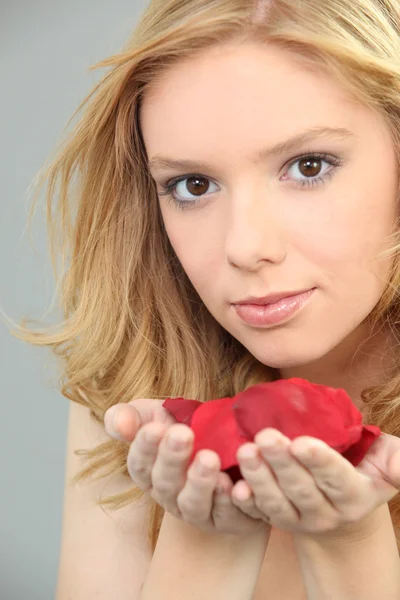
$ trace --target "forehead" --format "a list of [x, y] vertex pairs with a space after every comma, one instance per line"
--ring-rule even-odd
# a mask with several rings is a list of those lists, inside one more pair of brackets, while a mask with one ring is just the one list
[[360, 105], [350, 93], [332, 77], [287, 50], [273, 46], [250, 43], [217, 47], [192, 58], [181, 61], [170, 67], [146, 90], [141, 109], [141, 122], [146, 145], [149, 152], [153, 151], [174, 153], [174, 147], [179, 154], [203, 151], [215, 153], [227, 152], [239, 150], [247, 155], [253, 153], [255, 147], [263, 147], [267, 139], [273, 143], [290, 137], [302, 130], [323, 126], [340, 127], [354, 127], [368, 109]]
[[[259, 104], [265, 103], [265, 95], [270, 98], [287, 96], [287, 92], [297, 88], [298, 92], [304, 91], [308, 95], [312, 92], [318, 92], [321, 97], [327, 92], [330, 98], [333, 94], [349, 102], [353, 100], [349, 92], [332, 77], [327, 74], [323, 66], [291, 51], [272, 45], [248, 42], [234, 44], [225, 44], [213, 47], [189, 58], [179, 61], [168, 67], [147, 86], [144, 98], [146, 107], [161, 105], [167, 109], [191, 105], [197, 108], [202, 105], [209, 109], [214, 107], [217, 112], [223, 105], [226, 111], [231, 106], [235, 108], [236, 103], [231, 103], [233, 98], [250, 102], [254, 106], [259, 99]], [[222, 104], [227, 95], [231, 100], [229, 104]], [[209, 100], [204, 105], [203, 99]]]

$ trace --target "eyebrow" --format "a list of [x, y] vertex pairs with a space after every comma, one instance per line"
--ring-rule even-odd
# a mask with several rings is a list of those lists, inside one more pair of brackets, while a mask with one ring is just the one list
[[[314, 140], [325, 138], [334, 138], [340, 140], [345, 140], [351, 137], [355, 137], [354, 133], [347, 129], [343, 128], [317, 127], [313, 127], [300, 134], [294, 136], [271, 147], [263, 148], [254, 155], [248, 157], [251, 163], [256, 165], [264, 162], [273, 156], [279, 156], [296, 148], [297, 147]], [[163, 170], [172, 169], [185, 169], [192, 170], [200, 168], [203, 169], [209, 169], [213, 167], [207, 162], [187, 159], [176, 159], [156, 154], [149, 162], [149, 167], [152, 172]]]

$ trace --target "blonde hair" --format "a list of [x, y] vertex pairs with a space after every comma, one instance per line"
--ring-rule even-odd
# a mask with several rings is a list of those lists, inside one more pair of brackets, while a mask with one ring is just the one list
[[[174, 62], [191, 57], [215, 44], [250, 41], [277, 44], [312, 65], [326, 70], [350, 88], [358, 99], [383, 114], [390, 128], [400, 161], [400, 18], [398, 0], [273, 0], [264, 3], [247, 0], [152, 0], [123, 50], [91, 68], [110, 68], [73, 115], [82, 114], [51, 162], [39, 175], [30, 220], [40, 191], [47, 184], [47, 218], [52, 260], [64, 317], [59, 325], [39, 330], [28, 329], [26, 318], [14, 335], [32, 344], [50, 346], [62, 361], [61, 391], [64, 396], [89, 408], [93, 417], [102, 423], [105, 411], [113, 404], [143, 397], [158, 398], [181, 396], [206, 401], [213, 398], [234, 395], [252, 384], [277, 378], [276, 372], [259, 362], [210, 315], [183, 271], [164, 230], [154, 182], [149, 174], [139, 119], [140, 104], [147, 87]], [[365, 390], [365, 421], [379, 426], [384, 432], [400, 435], [400, 375], [395, 375], [386, 385]], [[93, 475], [100, 478], [118, 473], [128, 477], [126, 462], [128, 444], [111, 440], [93, 449], [79, 451], [87, 461], [76, 481]], [[400, 261], [393, 259], [392, 273], [372, 319], [384, 318], [395, 329], [399, 318]], [[133, 487], [126, 493], [101, 499], [102, 504], [116, 508], [137, 499], [143, 493]], [[153, 501], [149, 528], [153, 551], [164, 511]], [[400, 527], [400, 497], [389, 503], [394, 525]], [[397, 233], [389, 252], [396, 258], [399, 247]]]

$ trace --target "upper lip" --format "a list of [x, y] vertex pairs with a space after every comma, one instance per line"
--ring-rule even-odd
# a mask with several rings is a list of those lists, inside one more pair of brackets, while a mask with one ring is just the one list
[[233, 304], [248, 304], [263, 305], [275, 303], [284, 298], [301, 294], [305, 293], [312, 288], [309, 288], [304, 290], [290, 291], [285, 291], [273, 293], [267, 295], [263, 297], [250, 296], [244, 299], [233, 302]]

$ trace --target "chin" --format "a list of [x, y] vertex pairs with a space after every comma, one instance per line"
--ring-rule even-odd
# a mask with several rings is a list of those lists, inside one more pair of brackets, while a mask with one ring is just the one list
[[305, 366], [313, 361], [305, 359], [307, 358], [303, 358], [292, 356], [282, 356], [284, 357], [275, 356], [272, 358], [261, 356], [260, 357], [256, 356], [259, 361], [269, 367], [279, 370], [300, 367]]
[[324, 358], [332, 348], [323, 349], [319, 349], [314, 346], [308, 348], [304, 346], [297, 348], [280, 348], [276, 346], [267, 350], [263, 349], [247, 348], [254, 355], [256, 359], [267, 366], [278, 370], [305, 366]]

